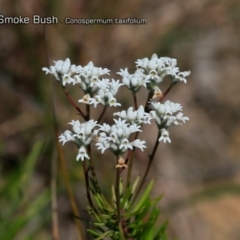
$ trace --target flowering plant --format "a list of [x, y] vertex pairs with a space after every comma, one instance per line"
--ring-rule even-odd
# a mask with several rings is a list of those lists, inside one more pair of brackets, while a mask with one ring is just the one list
[[[72, 130], [67, 130], [59, 136], [59, 140], [63, 145], [68, 141], [74, 142], [78, 149], [76, 160], [82, 160], [86, 189], [86, 193], [89, 204], [88, 211], [94, 218], [93, 222], [94, 229], [87, 229], [97, 239], [109, 238], [114, 239], [165, 239], [166, 221], [156, 230], [156, 223], [159, 213], [156, 205], [162, 196], [152, 200], [149, 195], [153, 186], [153, 180], [142, 190], [146, 182], [148, 173], [153, 162], [158, 146], [160, 142], [171, 143], [168, 129], [172, 126], [180, 125], [190, 119], [183, 115], [181, 104], [163, 100], [175, 84], [179, 82], [187, 82], [186, 77], [190, 75], [190, 71], [180, 72], [175, 58], [159, 57], [154, 53], [150, 59], [144, 58], [136, 61], [136, 71], [131, 75], [126, 68], [117, 73], [121, 76], [122, 81], [102, 77], [109, 74], [109, 69], [96, 67], [91, 61], [85, 67], [72, 65], [69, 59], [56, 61], [50, 68], [43, 68], [46, 74], [51, 73], [61, 85], [71, 103], [82, 117], [82, 121], [76, 120], [71, 121]], [[91, 146], [94, 142], [103, 155], [106, 150], [110, 150], [116, 159], [116, 180], [112, 190], [112, 200], [107, 200], [100, 189], [94, 167]], [[151, 124], [153, 121], [157, 125], [158, 131], [155, 144], [148, 158], [148, 162], [143, 177], [137, 177], [132, 183], [131, 178], [133, 162], [138, 160], [134, 158], [134, 153], [138, 147], [143, 152], [146, 148], [146, 142], [138, 138], [144, 124]], [[134, 106], [113, 114], [114, 118], [112, 125], [101, 123], [103, 117], [108, 107], [122, 106], [115, 97], [121, 86], [125, 86], [130, 90], [133, 97]], [[78, 85], [85, 94], [78, 102], [86, 105], [85, 113], [81, 110], [70, 96], [66, 89], [66, 84]], [[137, 94], [141, 87], [145, 87], [149, 91], [145, 106], [137, 104]], [[100, 104], [104, 107], [97, 120], [91, 119], [91, 107], [97, 108]], [[168, 76], [171, 83], [163, 94], [159, 86]]]

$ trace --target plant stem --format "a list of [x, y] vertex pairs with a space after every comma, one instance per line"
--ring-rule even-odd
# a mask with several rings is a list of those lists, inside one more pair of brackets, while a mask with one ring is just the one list
[[145, 109], [144, 107], [145, 111], [145, 112], [149, 112], [150, 108], [149, 107], [149, 102], [153, 95], [153, 93], [154, 92], [150, 91], [149, 92], [146, 103], [145, 104]]
[[134, 105], [135, 110], [137, 110], [138, 107], [136, 93], [134, 92], [132, 92], [133, 97]]
[[85, 120], [88, 121], [90, 120], [90, 105], [86, 104], [86, 111]]
[[128, 224], [126, 222], [122, 221], [121, 225], [123, 233], [124, 233], [124, 237], [128, 240], [135, 240], [133, 238], [129, 237], [128, 238], [129, 232]]
[[95, 211], [96, 211], [96, 209], [92, 201], [90, 191], [89, 177], [88, 176], [89, 168], [87, 168], [86, 161], [84, 161], [82, 162], [83, 168], [83, 169], [85, 180], [86, 192], [87, 198], [91, 208]]
[[116, 181], [115, 192], [116, 198], [117, 214], [117, 219], [119, 223], [121, 218], [120, 205], [120, 194], [119, 190], [120, 191], [119, 187], [120, 183], [120, 170], [122, 169], [117, 168], [116, 171]]
[[128, 166], [127, 175], [126, 183], [125, 187], [126, 191], [129, 185], [131, 180], [131, 176], [133, 164], [133, 154], [131, 154]]
[[97, 121], [99, 123], [104, 115], [108, 107], [109, 106], [105, 105]]
[[80, 116], [82, 116], [84, 120], [86, 120], [86, 116], [85, 115], [82, 111], [77, 105], [74, 101], [69, 94], [69, 93], [65, 87], [63, 85], [62, 88], [65, 94], [72, 105], [78, 112]]
[[[98, 192], [100, 192], [100, 190], [96, 176], [96, 173], [95, 172], [93, 163], [92, 158], [91, 145], [88, 145], [87, 147], [89, 158], [90, 156], [89, 163], [90, 169], [94, 182], [96, 185]], [[87, 104], [86, 107], [86, 121], [89, 121], [90, 117], [90, 105]], [[88, 174], [87, 177], [89, 177]]]
[[91, 145], [88, 145], [87, 150], [88, 150], [88, 154], [90, 158], [89, 160], [89, 164], [92, 177], [95, 185], [94, 188], [96, 188], [97, 192], [100, 193], [101, 193], [101, 190], [98, 183], [97, 178], [95, 171], [95, 168], [94, 167], [92, 158]]
[[[133, 149], [128, 150], [127, 156], [125, 160], [125, 164], [128, 164], [129, 159], [131, 159], [132, 158], [133, 160], [133, 155], [136, 148], [134, 146]], [[138, 136], [139, 132], [136, 132], [135, 135], [134, 140], [136, 140]], [[122, 174], [122, 172], [123, 172], [125, 168], [122, 168], [120, 173]], [[132, 165], [131, 166], [132, 168]], [[129, 168], [128, 169], [129, 171]]]
[[159, 100], [159, 102], [162, 102], [167, 95], [173, 87], [176, 83], [177, 85], [177, 82], [171, 82], [170, 86], [168, 88], [164, 93], [163, 95]]
[[159, 143], [159, 141], [158, 140], [161, 134], [159, 130], [158, 136], [155, 143], [154, 147], [151, 154], [149, 155], [149, 159], [147, 167], [143, 176], [141, 180], [140, 184], [132, 201], [133, 204], [136, 200], [138, 196], [141, 191], [144, 184], [146, 182], [147, 176], [149, 172], [151, 166], [153, 162], [154, 157], [158, 147]]

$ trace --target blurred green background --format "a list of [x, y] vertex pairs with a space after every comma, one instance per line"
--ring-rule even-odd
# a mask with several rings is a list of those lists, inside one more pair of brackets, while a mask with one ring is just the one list
[[[59, 85], [54, 80], [52, 89], [52, 78], [41, 71], [42, 67], [48, 67], [48, 61], [70, 58], [72, 63], [84, 65], [91, 61], [97, 66], [111, 68], [111, 78], [119, 79], [116, 73], [121, 68], [128, 68], [132, 72], [135, 66], [134, 61], [154, 54], [176, 58], [181, 71], [189, 70], [192, 72], [187, 84], [178, 84], [166, 98], [183, 104], [185, 115], [191, 119], [188, 123], [180, 127], [170, 129], [172, 144], [160, 144], [151, 175], [155, 180], [154, 194], [164, 193], [164, 198], [160, 205], [163, 219], [169, 218], [168, 239], [191, 240], [240, 240], [239, 224], [240, 220], [240, 162], [240, 67], [240, 4], [238, 0], [226, 1], [196, 1], [192, 0], [184, 1], [146, 1], [83, 1], [11, 1], [1, 0], [0, 5], [0, 15], [9, 16], [29, 16], [30, 24], [24, 25], [4, 24], [0, 25], [0, 173], [0, 231], [2, 240], [51, 239], [51, 202], [50, 197], [51, 161], [56, 155], [56, 148], [52, 118], [52, 97], [54, 93], [56, 111], [60, 132], [68, 128], [67, 123], [78, 116], [65, 97]], [[46, 25], [31, 23], [31, 19], [34, 14], [63, 18], [117, 18], [134, 17], [147, 19], [147, 25], [67, 25], [63, 23]], [[77, 239], [77, 234], [73, 219], [69, 201], [59, 168], [58, 169], [57, 193], [60, 239]], [[86, 201], [81, 163], [75, 161], [77, 150], [70, 143], [63, 148], [67, 161], [67, 170], [70, 176], [81, 214], [86, 206]], [[110, 154], [102, 158], [98, 151], [95, 161], [102, 187], [106, 189], [110, 186], [112, 180], [114, 165], [110, 160]], [[138, 163], [134, 165], [134, 174], [138, 175], [145, 166], [147, 155], [137, 152]], [[148, 141], [149, 151], [154, 143], [156, 128], [152, 126], [140, 137]], [[133, 103], [129, 91], [121, 90], [117, 96], [124, 107]], [[81, 99], [82, 94], [76, 87], [68, 86], [69, 91], [75, 100]], [[145, 103], [146, 92], [142, 91], [138, 97], [140, 103]], [[109, 109], [104, 121], [111, 122], [113, 109]], [[99, 111], [93, 110], [93, 117], [99, 116]], [[163, 92], [167, 85], [162, 85]]]

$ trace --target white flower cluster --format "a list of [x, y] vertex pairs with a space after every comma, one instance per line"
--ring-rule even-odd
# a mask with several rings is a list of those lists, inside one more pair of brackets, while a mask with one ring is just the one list
[[141, 86], [146, 86], [149, 90], [153, 90], [157, 85], [163, 81], [165, 76], [170, 76], [173, 82], [181, 81], [185, 83], [187, 82], [186, 77], [190, 75], [190, 71], [180, 72], [177, 66], [177, 60], [172, 58], [166, 57], [162, 57], [158, 58], [157, 54], [153, 54], [151, 59], [145, 58], [136, 60], [136, 67], [138, 68], [134, 74], [129, 74], [128, 69], [122, 70], [122, 69], [117, 73], [123, 77], [122, 81], [128, 88], [134, 92], [137, 92]]
[[136, 61], [137, 66], [145, 70], [146, 76], [147, 79], [151, 79], [151, 83], [153, 81], [155, 85], [163, 81], [163, 78], [168, 75], [171, 76], [173, 81], [182, 81], [185, 83], [187, 82], [186, 77], [190, 75], [190, 71], [180, 72], [178, 67], [176, 67], [177, 65], [177, 60], [172, 58], [166, 57], [162, 57], [158, 58], [157, 54], [153, 54], [150, 60], [148, 58], [140, 59]]
[[152, 118], [150, 114], [145, 112], [144, 109], [144, 108], [141, 104], [138, 109], [139, 110], [134, 111], [133, 108], [133, 107], [128, 108], [128, 110], [126, 111], [117, 112], [112, 115], [116, 115], [127, 121], [125, 122], [132, 124], [136, 123], [137, 125], [146, 124], [150, 124], [150, 121]]
[[141, 132], [140, 125], [139, 127], [136, 123], [132, 124], [126, 123], [126, 120], [124, 120], [118, 119], [120, 120], [113, 119], [115, 123], [115, 124], [111, 126], [105, 123], [99, 128], [100, 133], [96, 145], [101, 152], [102, 154], [107, 149], [109, 149], [117, 156], [121, 155], [127, 151], [129, 149], [133, 149], [133, 147], [135, 147], [140, 148], [143, 152], [143, 148], [145, 148], [145, 141], [140, 141], [142, 140], [137, 139], [131, 142], [129, 142], [129, 138], [132, 133]]
[[167, 101], [163, 103], [163, 104], [159, 102], [151, 102], [150, 108], [151, 106], [152, 111], [149, 112], [151, 116], [155, 121], [161, 133], [161, 138], [160, 136], [159, 141], [169, 142], [170, 143], [171, 141], [169, 137], [169, 134], [167, 130], [170, 126], [179, 125], [181, 125], [180, 121], [184, 123], [190, 118], [183, 116], [181, 103], [180, 105], [179, 103], [174, 103], [170, 101]]
[[50, 67], [49, 69], [45, 67], [41, 69], [47, 73], [53, 74], [57, 81], [61, 82], [63, 86], [72, 83], [73, 85], [78, 84], [85, 94], [82, 99], [79, 100], [79, 102], [92, 105], [95, 107], [99, 104], [112, 106], [117, 107], [122, 105], [116, 101], [115, 95], [117, 94], [119, 87], [123, 85], [122, 83], [119, 83], [119, 80], [115, 81], [116, 80], [109, 81], [111, 80], [105, 78], [101, 79], [98, 77], [107, 74], [111, 71], [106, 68], [101, 68], [95, 67], [93, 63], [89, 62], [86, 66], [82, 67], [82, 66], [71, 65], [69, 58], [64, 61], [60, 60], [58, 61], [54, 61], [55, 65]]
[[68, 83], [73, 85], [78, 84], [85, 94], [78, 102], [92, 105], [96, 107], [100, 104], [106, 106], [122, 106], [117, 101], [115, 97], [120, 87], [124, 85], [135, 94], [143, 86], [147, 88], [150, 92], [150, 113], [141, 104], [136, 110], [132, 106], [125, 111], [116, 112], [112, 115], [120, 117], [118, 120], [113, 119], [115, 123], [111, 126], [105, 123], [101, 125], [96, 121], [92, 120], [81, 123], [78, 121], [71, 121], [72, 131], [67, 130], [59, 136], [59, 141], [63, 144], [69, 141], [73, 141], [78, 146], [79, 150], [77, 160], [81, 159], [82, 161], [89, 158], [86, 148], [93, 140], [97, 140], [96, 146], [103, 154], [106, 149], [110, 149], [116, 156], [121, 158], [121, 155], [130, 149], [139, 148], [143, 151], [146, 147], [145, 142], [138, 139], [130, 141], [130, 136], [134, 133], [141, 132], [141, 128], [142, 124], [150, 124], [152, 119], [154, 119], [159, 129], [159, 141], [172, 143], [169, 137], [168, 127], [180, 125], [190, 119], [182, 114], [182, 105], [168, 101], [161, 103], [162, 92], [159, 87], [159, 83], [163, 81], [165, 76], [170, 76], [172, 83], [180, 81], [186, 83], [186, 77], [190, 75], [190, 71], [180, 72], [177, 66], [177, 60], [169, 57], [159, 57], [154, 53], [150, 59], [144, 58], [136, 61], [137, 70], [132, 74], [129, 73], [127, 68], [117, 73], [122, 76], [122, 82], [112, 79], [102, 78], [102, 76], [111, 72], [106, 68], [95, 67], [91, 61], [85, 67], [72, 65], [68, 58], [64, 61], [60, 60], [54, 62], [55, 65], [49, 68], [42, 68], [47, 74], [50, 73], [64, 86]]
[[64, 145], [66, 142], [71, 141], [75, 142], [79, 149], [79, 152], [77, 156], [77, 160], [81, 159], [83, 162], [84, 158], [90, 159], [89, 158], [85, 147], [89, 145], [92, 141], [98, 134], [98, 130], [94, 130], [95, 127], [98, 126], [97, 121], [90, 120], [86, 122], [82, 123], [81, 124], [78, 120], [76, 121], [72, 120], [69, 124], [73, 125], [72, 126], [72, 132], [68, 130], [67, 130], [62, 134], [59, 137], [59, 141]]
[[[102, 125], [97, 124], [97, 121], [90, 120], [84, 123], [80, 123], [77, 119], [77, 121], [72, 120], [69, 124], [73, 125], [72, 126], [72, 131], [67, 130], [59, 136], [59, 141], [64, 145], [66, 142], [71, 141], [75, 143], [79, 149], [79, 151], [76, 160], [82, 159], [82, 162], [85, 158], [89, 159], [86, 148], [93, 140], [97, 140], [96, 146], [103, 153], [106, 149], [110, 149], [117, 157], [124, 153], [129, 149], [133, 149], [133, 147], [140, 148], [143, 152], [143, 148], [146, 148], [144, 141], [137, 139], [129, 143], [129, 138], [132, 133], [141, 132], [141, 126], [134, 123], [132, 124], [128, 123], [124, 120], [119, 119], [119, 120], [114, 119], [115, 124], [111, 126], [105, 123]], [[145, 118], [147, 116], [142, 116]]]
[[114, 96], [117, 94], [119, 87], [123, 85], [122, 83], [119, 83], [119, 80], [116, 81], [112, 79], [111, 83], [109, 80], [110, 79], [103, 79], [99, 80], [99, 78], [94, 84], [93, 86], [95, 86], [99, 89], [94, 97], [90, 97], [90, 94], [87, 94], [81, 99], [78, 101], [80, 102], [92, 105], [94, 105], [95, 108], [99, 103], [103, 105], [107, 105], [116, 107], [117, 106], [121, 106], [121, 104], [119, 103], [117, 103], [116, 99]]
[[64, 87], [66, 84], [67, 83], [71, 83], [75, 84], [75, 79], [71, 77], [72, 75], [78, 71], [78, 67], [77, 69], [76, 65], [71, 65], [70, 59], [68, 58], [64, 61], [60, 60], [56, 61], [54, 61], [55, 65], [54, 66], [50, 66], [50, 68], [43, 67], [42, 70], [46, 72], [46, 74], [50, 73], [51, 74], [55, 77], [57, 81], [61, 82]]
[[132, 91], [135, 92], [137, 92], [140, 88], [142, 86], [146, 87], [146, 85], [149, 81], [146, 77], [144, 73], [143, 74], [143, 69], [137, 69], [134, 74], [129, 74], [127, 67], [125, 70], [120, 69], [120, 72], [116, 73], [123, 77], [122, 80], [123, 84]]

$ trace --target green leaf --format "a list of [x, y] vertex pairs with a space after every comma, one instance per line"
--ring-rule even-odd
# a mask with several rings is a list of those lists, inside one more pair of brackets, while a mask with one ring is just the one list
[[123, 194], [123, 181], [121, 177], [120, 179], [119, 186], [119, 191], [121, 197]]
[[155, 205], [163, 198], [163, 194], [160, 195], [154, 199], [152, 200], [151, 201], [151, 205]]
[[43, 210], [49, 202], [50, 194], [49, 196], [49, 191], [45, 191], [39, 192], [38, 196], [33, 199], [29, 199], [29, 195], [27, 193], [29, 183], [34, 172], [36, 163], [40, 156], [44, 145], [44, 141], [39, 141], [35, 143], [28, 157], [24, 160], [19, 169], [17, 169], [10, 173], [6, 179], [6, 181], [0, 187], [0, 193], [3, 197], [1, 198], [0, 205], [5, 206], [4, 216], [0, 216], [0, 226], [1, 238], [8, 240], [9, 239], [14, 239], [20, 231], [24, 231], [24, 228], [27, 228], [28, 224], [36, 219], [38, 220], [38, 225], [27, 230], [28, 236], [34, 235], [34, 232], [38, 229], [49, 219], [48, 214], [39, 217]]
[[111, 188], [112, 192], [112, 199], [116, 207], [116, 197], [115, 188], [113, 184]]
[[110, 237], [112, 234], [110, 230], [105, 232], [102, 234], [100, 234], [90, 229], [86, 230], [96, 236], [97, 236], [99, 237], [94, 240], [100, 240], [104, 238], [105, 237]]
[[121, 207], [123, 207], [123, 209], [127, 210], [130, 206], [130, 204], [129, 203], [133, 195], [140, 180], [140, 177], [138, 176], [132, 185], [130, 183], [127, 187], [127, 188], [122, 197], [121, 203]]
[[165, 236], [165, 231], [168, 225], [168, 221], [165, 221], [162, 225], [161, 227], [156, 234], [153, 240], [161, 240], [159, 239], [163, 240], [167, 239], [166, 234]]
[[154, 182], [152, 179], [151, 181], [143, 193], [141, 197], [137, 203], [132, 211], [132, 212], [136, 211], [143, 206], [147, 198], [148, 198], [151, 191], [153, 187]]
[[101, 233], [99, 233], [91, 229], [87, 229], [87, 232], [91, 233], [93, 235], [98, 237], [101, 236]]
[[137, 186], [138, 186], [138, 184], [140, 180], [140, 176], [138, 176], [134, 182], [132, 186], [132, 193], [133, 195], [135, 191]]

